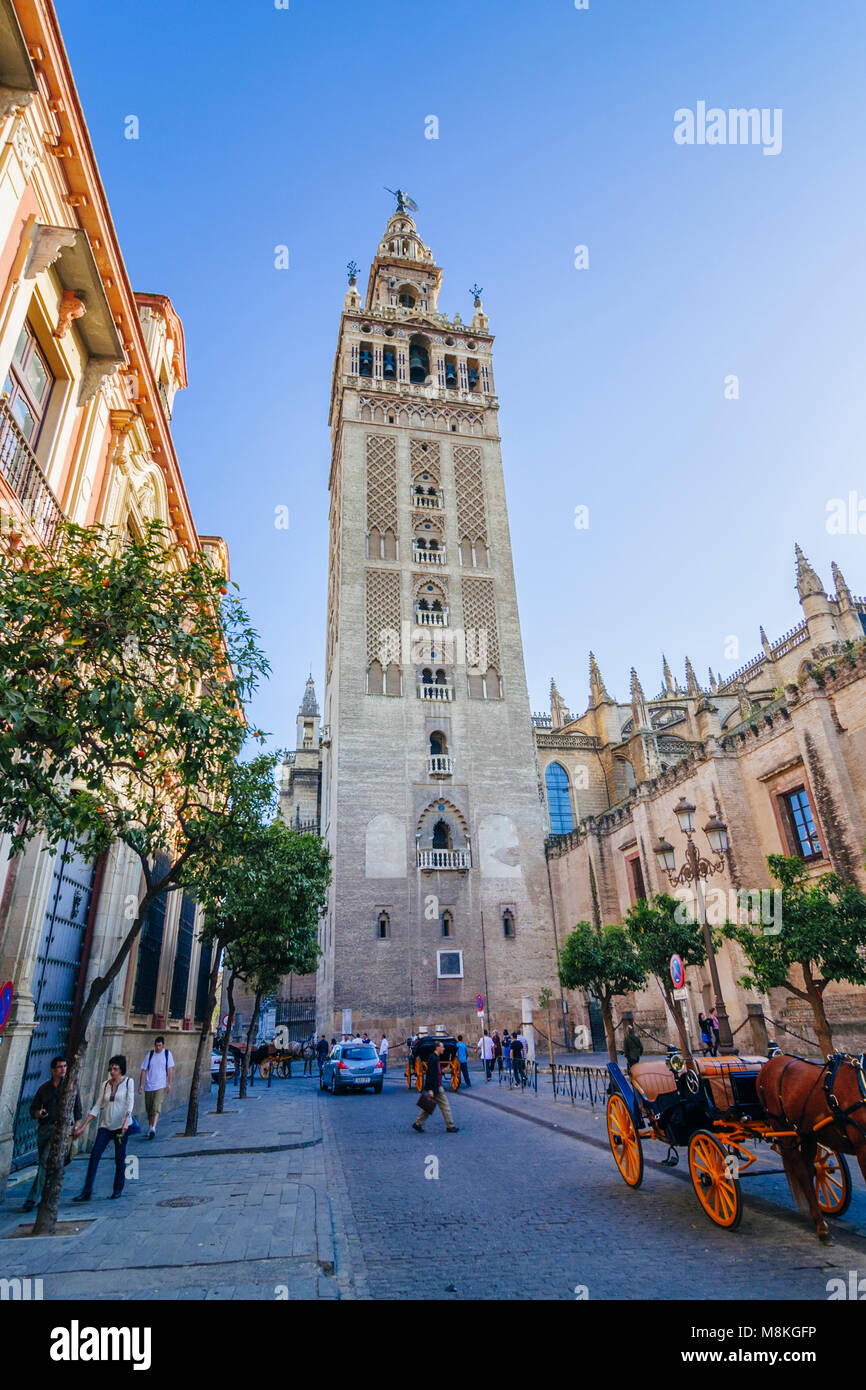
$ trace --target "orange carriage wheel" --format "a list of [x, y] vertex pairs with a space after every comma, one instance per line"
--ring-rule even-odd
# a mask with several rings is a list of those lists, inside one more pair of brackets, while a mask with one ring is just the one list
[[851, 1201], [852, 1191], [850, 1172], [847, 1162], [844, 1156], [820, 1144], [814, 1161], [815, 1171], [815, 1188], [818, 1205], [822, 1213], [833, 1216], [842, 1216], [847, 1211]]
[[411, 1088], [413, 1079], [412, 1072], [412, 1066], [411, 1059], [407, 1059], [405, 1070], [406, 1081], [407, 1087]]
[[271, 1061], [265, 1060], [258, 1064], [258, 1070], [260, 1078], [267, 1081], [271, 1067]]
[[697, 1197], [707, 1217], [715, 1224], [723, 1228], [732, 1230], [737, 1228], [742, 1217], [743, 1203], [741, 1185], [736, 1174], [737, 1154], [727, 1154], [724, 1147], [713, 1134], [705, 1130], [699, 1130], [691, 1138], [688, 1151], [689, 1171]]
[[416, 1057], [414, 1065], [415, 1084], [418, 1091], [421, 1092], [423, 1088], [424, 1072], [424, 1067], [420, 1059]]
[[635, 1188], [639, 1187], [643, 1178], [644, 1164], [641, 1141], [632, 1116], [622, 1096], [615, 1092], [608, 1100], [607, 1109], [607, 1124], [610, 1147], [622, 1177], [629, 1186]]
[[455, 1058], [450, 1061], [451, 1082], [450, 1083], [452, 1092], [456, 1092], [459, 1088], [461, 1079], [460, 1074], [460, 1062]]

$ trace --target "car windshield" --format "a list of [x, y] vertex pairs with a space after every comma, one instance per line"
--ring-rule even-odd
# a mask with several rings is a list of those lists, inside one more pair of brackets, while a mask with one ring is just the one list
[[355, 1061], [364, 1061], [376, 1059], [377, 1055], [375, 1049], [371, 1046], [358, 1046], [358, 1047], [343, 1048], [341, 1055], [344, 1060]]

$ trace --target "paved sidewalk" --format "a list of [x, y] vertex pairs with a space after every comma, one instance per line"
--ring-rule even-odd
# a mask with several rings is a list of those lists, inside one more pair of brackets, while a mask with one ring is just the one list
[[0, 1212], [0, 1261], [3, 1277], [42, 1277], [44, 1299], [340, 1299], [366, 1296], [363, 1261], [333, 1143], [329, 1143], [329, 1120], [316, 1092], [288, 1080], [257, 1086], [242, 1103], [230, 1087], [223, 1116], [214, 1114], [215, 1095], [202, 1100], [197, 1138], [182, 1138], [186, 1107], [163, 1114], [155, 1140], [147, 1141], [146, 1131], [130, 1140], [127, 1157], [137, 1161], [120, 1201], [108, 1201], [113, 1177], [112, 1154], [103, 1156], [90, 1204], [71, 1202], [83, 1185], [88, 1156], [77, 1157], [67, 1169], [58, 1217], [83, 1223], [79, 1234], [40, 1238], [15, 1236], [15, 1230], [33, 1219], [19, 1211], [30, 1180], [12, 1184]]

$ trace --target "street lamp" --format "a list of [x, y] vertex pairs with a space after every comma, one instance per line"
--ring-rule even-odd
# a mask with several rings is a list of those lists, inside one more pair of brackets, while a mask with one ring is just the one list
[[703, 830], [715, 859], [711, 861], [701, 855], [692, 838], [695, 827], [695, 806], [682, 795], [674, 810], [681, 828], [686, 837], [685, 865], [677, 872], [674, 847], [661, 835], [655, 851], [661, 869], [672, 886], [694, 884], [715, 998], [715, 1009], [719, 1024], [719, 1050], [722, 1055], [734, 1055], [734, 1044], [720, 983], [710, 927], [707, 920], [702, 881], [725, 868], [725, 858], [728, 848], [727, 827], [718, 815], [711, 816]]

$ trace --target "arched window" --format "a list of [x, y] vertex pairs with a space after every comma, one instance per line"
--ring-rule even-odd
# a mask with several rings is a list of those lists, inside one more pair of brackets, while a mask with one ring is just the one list
[[434, 826], [432, 838], [432, 849], [450, 850], [452, 848], [451, 837], [451, 829], [447, 822], [439, 819]]
[[369, 667], [367, 675], [367, 693], [374, 695], [379, 695], [383, 694], [383, 670], [381, 664], [375, 659]]
[[441, 924], [441, 933], [442, 937], [453, 937], [454, 933], [454, 920], [452, 912], [447, 909], [442, 912], [440, 920]]
[[516, 936], [514, 913], [511, 909], [505, 909], [502, 914], [503, 934], [505, 938], [512, 939]]
[[566, 770], [557, 762], [550, 764], [546, 770], [545, 776], [552, 834], [562, 834], [573, 830], [574, 824], [569, 791], [569, 780]]
[[410, 382], [417, 384], [424, 384], [430, 374], [429, 354], [425, 339], [414, 337], [410, 340], [409, 349], [409, 369]]
[[433, 674], [431, 668], [423, 668], [421, 674], [422, 683], [426, 685], [433, 685]]
[[388, 666], [385, 673], [385, 694], [391, 696], [400, 696], [402, 693], [402, 674], [400, 666], [395, 662], [391, 662]]
[[431, 755], [447, 755], [447, 744], [445, 734], [438, 730], [431, 733], [429, 738], [430, 748], [429, 750]]
[[388, 913], [383, 911], [378, 915], [377, 924], [377, 939], [388, 939], [390, 936], [390, 918]]

